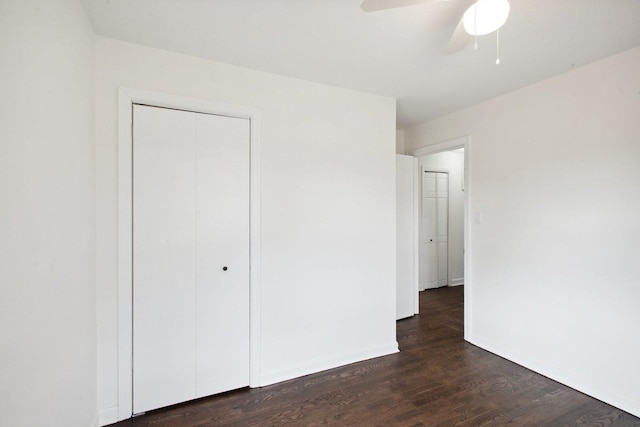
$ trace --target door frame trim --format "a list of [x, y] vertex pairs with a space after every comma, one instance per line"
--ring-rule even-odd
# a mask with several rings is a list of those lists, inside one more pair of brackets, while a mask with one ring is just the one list
[[260, 268], [261, 264], [260, 219], [260, 112], [255, 109], [220, 103], [205, 99], [192, 98], [122, 87], [118, 88], [118, 187], [118, 240], [117, 249], [118, 271], [117, 277], [118, 323], [117, 331], [118, 357], [118, 420], [129, 419], [133, 413], [133, 383], [132, 379], [133, 337], [133, 307], [132, 294], [133, 290], [132, 229], [133, 224], [132, 211], [132, 148], [133, 104], [139, 104], [219, 115], [250, 120], [250, 302], [250, 387], [260, 387], [260, 300]]
[[472, 334], [472, 292], [473, 288], [472, 267], [472, 227], [473, 223], [471, 214], [472, 210], [472, 145], [471, 136], [464, 136], [455, 139], [414, 149], [408, 153], [418, 158], [441, 152], [464, 148], [464, 238], [464, 340], [469, 341]]

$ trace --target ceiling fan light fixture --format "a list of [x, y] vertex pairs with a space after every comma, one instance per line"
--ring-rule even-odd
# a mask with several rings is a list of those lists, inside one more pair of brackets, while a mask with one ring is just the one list
[[510, 8], [508, 0], [478, 0], [467, 9], [463, 17], [463, 23], [465, 31], [469, 34], [478, 36], [488, 34], [495, 31], [504, 25], [508, 17]]

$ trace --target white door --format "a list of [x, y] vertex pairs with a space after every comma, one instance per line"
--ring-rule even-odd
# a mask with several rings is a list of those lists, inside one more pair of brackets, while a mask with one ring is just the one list
[[449, 199], [449, 190], [448, 173], [437, 173], [436, 189], [437, 193], [437, 260], [438, 264], [437, 269], [437, 287], [448, 286], [448, 221]]
[[396, 243], [397, 247], [396, 254], [396, 319], [401, 319], [412, 316], [417, 313], [418, 288], [417, 271], [414, 258], [415, 246], [417, 242], [417, 202], [415, 192], [417, 186], [416, 171], [418, 159], [414, 157], [403, 155], [396, 155]]
[[422, 170], [422, 205], [420, 263], [420, 290], [444, 286], [448, 285], [448, 173]]
[[137, 413], [249, 385], [249, 120], [137, 105], [135, 105], [133, 122], [133, 412]]

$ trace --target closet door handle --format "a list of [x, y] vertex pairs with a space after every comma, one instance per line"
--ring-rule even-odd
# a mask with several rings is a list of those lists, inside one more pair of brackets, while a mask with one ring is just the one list
[[222, 270], [225, 271], [229, 270], [228, 269], [228, 267], [227, 266], [223, 266]]

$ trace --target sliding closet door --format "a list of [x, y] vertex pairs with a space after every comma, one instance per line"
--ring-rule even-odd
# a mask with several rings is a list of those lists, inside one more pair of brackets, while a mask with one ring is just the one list
[[249, 381], [249, 120], [144, 106], [135, 106], [133, 124], [133, 408], [137, 413], [248, 385]]

